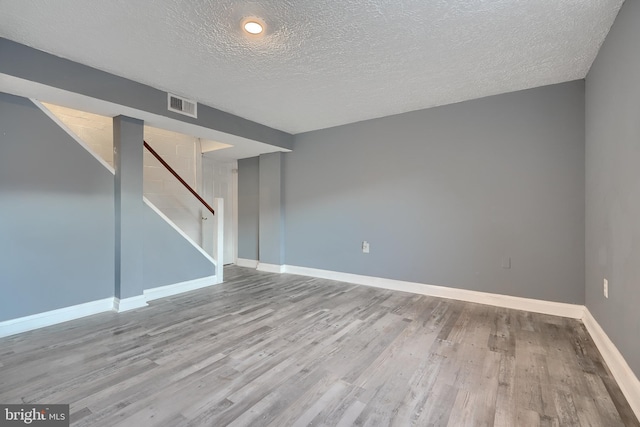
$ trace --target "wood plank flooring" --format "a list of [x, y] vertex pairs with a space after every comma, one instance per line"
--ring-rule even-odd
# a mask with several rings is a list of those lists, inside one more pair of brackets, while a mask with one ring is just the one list
[[225, 284], [152, 302], [150, 307], [120, 314], [105, 313], [0, 340], [0, 403], [70, 403], [72, 426], [339, 426], [640, 426], [583, 325], [575, 320], [292, 275], [267, 274], [233, 266], [225, 269]]

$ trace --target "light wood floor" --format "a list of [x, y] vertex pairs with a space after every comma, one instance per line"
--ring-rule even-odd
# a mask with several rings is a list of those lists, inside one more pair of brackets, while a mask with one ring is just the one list
[[640, 426], [582, 324], [574, 320], [291, 275], [267, 274], [237, 267], [225, 268], [226, 284], [153, 302], [148, 308], [120, 314], [106, 313], [0, 340], [0, 403], [71, 403], [72, 426], [307, 426], [387, 426], [463, 426], [467, 425], [506, 426]]

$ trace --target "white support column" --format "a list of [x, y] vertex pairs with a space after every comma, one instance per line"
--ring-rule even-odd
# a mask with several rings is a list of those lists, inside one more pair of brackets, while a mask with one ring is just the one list
[[214, 219], [214, 228], [215, 232], [213, 253], [213, 257], [217, 262], [216, 271], [217, 283], [223, 283], [224, 256], [223, 258], [224, 250], [224, 199], [220, 198], [215, 198], [213, 207], [215, 212]]

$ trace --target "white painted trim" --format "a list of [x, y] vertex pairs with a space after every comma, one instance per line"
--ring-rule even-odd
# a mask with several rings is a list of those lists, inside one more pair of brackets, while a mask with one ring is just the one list
[[112, 297], [27, 316], [8, 320], [0, 322], [0, 338], [26, 332], [104, 312], [113, 311], [119, 313], [147, 306], [149, 301], [213, 285], [220, 284], [216, 275], [170, 285], [144, 290], [143, 295], [122, 299]]
[[237, 258], [236, 265], [242, 267], [250, 268], [255, 269], [258, 267], [258, 263], [260, 263], [256, 260], [253, 260], [241, 258]]
[[220, 284], [217, 275], [210, 276], [201, 278], [182, 282], [174, 284], [144, 290], [143, 294], [147, 302], [174, 295], [210, 286]]
[[640, 419], [640, 381], [633, 372], [620, 352], [587, 308], [585, 306], [583, 321], [584, 325], [594, 341], [604, 360], [611, 371], [622, 392], [625, 396], [637, 418]]
[[224, 214], [224, 199], [220, 198], [214, 198], [214, 211], [217, 213], [213, 216], [215, 235], [213, 253], [216, 264], [219, 268], [216, 267], [216, 274], [221, 282], [223, 280], [224, 272]]
[[196, 243], [185, 233], [171, 220], [151, 202], [145, 197], [143, 197], [144, 203], [145, 203], [164, 220], [185, 239], [197, 250], [206, 258], [213, 264], [217, 266], [217, 262], [208, 254]]
[[287, 266], [283, 265], [277, 265], [258, 262], [256, 269], [259, 271], [267, 272], [272, 273], [284, 273]]
[[284, 269], [287, 273], [303, 275], [351, 283], [387, 289], [445, 298], [533, 312], [577, 319], [582, 319], [585, 306], [525, 298], [475, 291], [389, 279], [303, 267], [292, 266], [286, 265]]
[[0, 337], [4, 337], [69, 321], [99, 313], [110, 311], [114, 308], [114, 297], [103, 299], [36, 314], [0, 322]]
[[234, 241], [234, 253], [233, 257], [237, 264], [238, 257], [239, 235], [238, 226], [239, 228], [238, 209], [238, 163], [236, 159], [232, 166], [232, 197], [233, 202], [231, 207], [232, 209], [233, 222], [232, 233], [232, 237]]
[[87, 151], [96, 159], [108, 170], [115, 175], [115, 169], [100, 156], [89, 146], [62, 121], [50, 110], [39, 101], [35, 99], [31, 98], [29, 99], [51, 119], [72, 138]]
[[139, 295], [123, 299], [114, 298], [113, 307], [113, 311], [119, 313], [139, 308], [145, 307], [148, 305], [144, 295]]

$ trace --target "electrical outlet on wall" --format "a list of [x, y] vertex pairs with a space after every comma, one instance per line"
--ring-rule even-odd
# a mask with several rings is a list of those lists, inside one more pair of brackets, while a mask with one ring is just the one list
[[607, 279], [605, 278], [604, 277], [603, 287], [603, 291], [605, 298], [607, 298], [609, 297], [608, 292], [609, 294], [609, 284]]
[[370, 251], [370, 247], [369, 243], [370, 242], [364, 241], [362, 243], [362, 252], [365, 253], [369, 253]]

